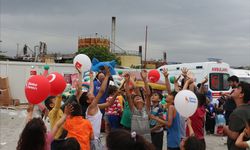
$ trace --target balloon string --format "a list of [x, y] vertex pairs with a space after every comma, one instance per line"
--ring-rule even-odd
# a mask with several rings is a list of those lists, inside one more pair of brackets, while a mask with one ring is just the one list
[[47, 77], [48, 75], [48, 70], [44, 70], [43, 75], [43, 76]]

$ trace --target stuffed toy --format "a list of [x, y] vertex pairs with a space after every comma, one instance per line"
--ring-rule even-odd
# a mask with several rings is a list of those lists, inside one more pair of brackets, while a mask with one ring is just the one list
[[93, 57], [91, 70], [96, 72], [103, 71], [104, 71], [104, 66], [108, 66], [110, 69], [110, 71], [111, 75], [115, 75], [116, 73], [116, 72], [114, 68], [116, 64], [116, 61], [115, 60], [104, 62], [98, 62], [100, 61], [95, 58], [94, 59]]

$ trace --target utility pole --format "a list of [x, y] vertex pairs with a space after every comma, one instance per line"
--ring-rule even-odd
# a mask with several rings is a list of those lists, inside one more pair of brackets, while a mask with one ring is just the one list
[[2, 53], [1, 48], [2, 43], [1, 45], [2, 41], [2, 40], [0, 40], [0, 53]]
[[146, 68], [147, 54], [147, 38], [148, 30], [148, 26], [146, 24], [146, 29], [145, 42], [145, 53], [144, 66], [144, 70]]
[[17, 52], [16, 56], [18, 59], [19, 53], [19, 43], [17, 43]]
[[167, 65], [167, 52], [163, 52], [163, 60]]
[[140, 65], [140, 69], [142, 69], [143, 62], [142, 61], [142, 46], [139, 46], [139, 52], [141, 64]]
[[113, 52], [114, 54], [115, 50], [115, 44], [116, 44], [115, 40], [116, 26], [116, 17], [113, 16], [112, 19], [111, 36], [112, 45], [111, 43], [110, 53], [111, 52]]

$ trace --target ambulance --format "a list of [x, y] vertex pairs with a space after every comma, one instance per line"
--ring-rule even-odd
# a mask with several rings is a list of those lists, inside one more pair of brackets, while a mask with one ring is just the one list
[[[196, 85], [202, 81], [206, 76], [208, 77], [208, 81], [205, 85], [208, 89], [209, 90], [211, 91], [213, 99], [217, 99], [221, 96], [221, 92], [225, 93], [229, 93], [230, 92], [230, 88], [227, 79], [232, 75], [231, 73], [229, 64], [222, 62], [217, 61], [217, 62], [211, 61], [213, 62], [204, 62], [190, 63], [186, 63], [171, 65], [166, 65], [162, 66], [157, 69], [160, 72], [162, 72], [162, 69], [165, 68], [168, 70], [170, 79], [173, 76], [178, 77], [181, 73], [181, 69], [183, 68], [187, 68], [193, 77]], [[164, 82], [164, 77], [162, 73], [161, 74], [160, 81], [158, 82]], [[172, 89], [174, 86], [172, 83], [171, 85]]]

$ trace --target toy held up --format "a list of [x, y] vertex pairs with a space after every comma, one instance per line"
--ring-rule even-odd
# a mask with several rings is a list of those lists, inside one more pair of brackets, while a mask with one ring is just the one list
[[108, 66], [110, 70], [111, 75], [115, 75], [116, 73], [115, 69], [114, 68], [116, 64], [116, 61], [115, 60], [103, 62], [99, 62], [99, 60], [95, 58], [93, 58], [92, 62], [92, 66], [91, 70], [96, 72], [103, 71], [104, 71], [104, 66]]
[[85, 72], [89, 70], [90, 70], [91, 66], [92, 66], [90, 58], [86, 55], [84, 54], [79, 54], [76, 56], [75, 57], [73, 61], [73, 63], [75, 67], [83, 72]]

